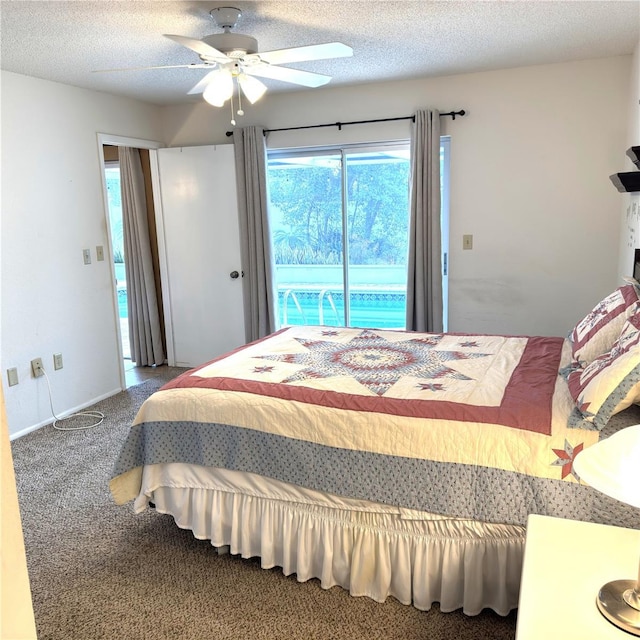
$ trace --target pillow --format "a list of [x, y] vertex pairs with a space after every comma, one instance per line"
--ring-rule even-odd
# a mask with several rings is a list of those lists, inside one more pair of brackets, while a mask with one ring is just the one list
[[626, 320], [632, 315], [640, 310], [640, 300], [637, 288], [632, 283], [619, 288], [603, 300], [583, 319], [576, 325], [569, 335], [572, 346], [573, 359], [583, 367], [588, 365], [601, 355], [609, 352], [619, 335]]
[[621, 411], [640, 399], [640, 312], [625, 321], [621, 332], [610, 352], [600, 356], [587, 366], [573, 370], [567, 377], [568, 386], [582, 419], [597, 429], [603, 428], [611, 416]]

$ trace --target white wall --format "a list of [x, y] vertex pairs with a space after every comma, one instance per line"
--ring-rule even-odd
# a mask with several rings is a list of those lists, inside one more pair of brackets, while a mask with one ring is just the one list
[[[260, 124], [268, 128], [409, 115], [418, 107], [434, 107], [444, 111], [464, 108], [469, 115], [455, 120], [443, 119], [443, 133], [451, 134], [451, 221], [449, 330], [563, 336], [596, 302], [618, 285], [619, 196], [607, 177], [620, 169], [625, 147], [631, 56], [611, 58], [436, 78], [342, 88], [330, 87], [294, 93], [268, 94], [259, 104], [246, 106], [243, 124]], [[228, 142], [225, 133], [229, 128], [229, 108], [219, 110], [201, 101], [193, 106], [170, 107], [164, 110], [165, 141], [172, 146]], [[269, 134], [268, 145], [274, 147], [408, 137], [407, 123], [370, 125]], [[474, 235], [474, 249], [462, 251], [462, 234]]]
[[[620, 276], [631, 275], [635, 249], [640, 247], [640, 194], [618, 194], [621, 205], [621, 214], [619, 256], [619, 266], [618, 271]], [[640, 146], [640, 40], [633, 54], [629, 96], [628, 101], [627, 133], [625, 143], [621, 151], [618, 167], [613, 173], [638, 170], [625, 153], [630, 146]]]
[[[2, 71], [1, 116], [2, 151], [1, 238], [1, 367], [10, 433], [14, 435], [52, 420], [45, 378], [32, 379], [29, 366], [31, 358], [42, 357], [53, 391], [54, 408], [58, 414], [87, 405], [120, 390], [120, 372], [109, 260], [97, 263], [95, 247], [102, 244], [107, 251], [107, 233], [97, 138], [98, 132], [155, 140], [161, 138], [160, 108], [141, 103]], [[20, 385], [7, 387], [6, 368], [17, 367]], [[64, 368], [54, 372], [52, 354], [63, 354]], [[83, 265], [82, 249], [91, 249], [92, 265]]]
[[[268, 94], [259, 105], [246, 107], [245, 123], [276, 127], [410, 115], [416, 108], [434, 106], [444, 111], [464, 108], [469, 114], [454, 121], [443, 119], [443, 132], [452, 136], [450, 292], [449, 330], [552, 335], [562, 335], [600, 299], [618, 285], [620, 198], [607, 176], [619, 170], [627, 144], [632, 56], [613, 58], [402, 82]], [[109, 264], [95, 262], [95, 245], [107, 243], [96, 132], [161, 141], [173, 146], [228, 143], [229, 112], [200, 103], [162, 109], [133, 101], [2, 72], [2, 140], [1, 367], [11, 434], [16, 434], [50, 420], [46, 383], [29, 377], [29, 360], [40, 355], [51, 378], [57, 413], [86, 405], [119, 389], [119, 369]], [[270, 147], [407, 138], [409, 127], [400, 123], [270, 134]], [[20, 385], [6, 387], [6, 368], [18, 367]], [[52, 372], [52, 353], [64, 354], [64, 370]], [[474, 250], [462, 252], [462, 234], [474, 234]], [[91, 248], [93, 263], [82, 265], [82, 248]]]

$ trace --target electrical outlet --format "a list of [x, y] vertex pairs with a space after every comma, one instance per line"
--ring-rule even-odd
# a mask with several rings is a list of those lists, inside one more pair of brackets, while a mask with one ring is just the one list
[[91, 256], [90, 249], [83, 249], [83, 261], [85, 265], [91, 264]]
[[7, 374], [8, 386], [14, 386], [18, 384], [19, 382], [17, 368], [13, 368], [7, 369]]
[[42, 360], [41, 358], [36, 358], [31, 360], [31, 368], [33, 377], [36, 378], [42, 376], [44, 372]]
[[63, 354], [59, 353], [57, 354], [53, 354], [53, 358], [54, 370], [58, 370], [63, 368], [63, 360], [62, 355]]
[[104, 248], [102, 245], [98, 245], [97, 247], [96, 245], [96, 260], [99, 261], [104, 261]]

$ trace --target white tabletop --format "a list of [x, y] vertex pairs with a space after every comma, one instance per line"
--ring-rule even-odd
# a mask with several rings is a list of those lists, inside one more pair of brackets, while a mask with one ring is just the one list
[[606, 639], [629, 640], [633, 636], [619, 629], [602, 616], [596, 605], [596, 594], [605, 583], [620, 579], [637, 580], [640, 560], [640, 531], [536, 515], [531, 515], [528, 520], [523, 572], [517, 621], [516, 640], [569, 640]]

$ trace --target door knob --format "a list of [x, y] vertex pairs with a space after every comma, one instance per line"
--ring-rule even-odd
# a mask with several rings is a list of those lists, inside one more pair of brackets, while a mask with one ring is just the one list
[[237, 279], [240, 275], [241, 274], [237, 271], [235, 270], [230, 273], [230, 277], [233, 279]]

